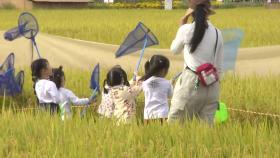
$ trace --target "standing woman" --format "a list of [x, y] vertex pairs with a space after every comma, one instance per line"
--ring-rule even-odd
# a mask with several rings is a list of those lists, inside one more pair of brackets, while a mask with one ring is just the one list
[[[172, 122], [176, 120], [180, 120], [180, 122], [184, 122], [186, 118], [190, 120], [196, 117], [206, 122], [211, 125], [214, 123], [214, 115], [218, 106], [220, 87], [219, 80], [221, 79], [222, 71], [223, 49], [223, 41], [221, 32], [208, 20], [209, 15], [214, 13], [211, 9], [210, 0], [190, 0], [189, 3], [191, 8], [188, 9], [185, 16], [181, 20], [181, 25], [177, 33], [176, 37], [171, 46], [171, 52], [178, 54], [184, 51], [184, 69], [176, 84], [172, 100], [168, 121]], [[191, 15], [193, 18], [193, 23], [187, 24], [188, 19]]]

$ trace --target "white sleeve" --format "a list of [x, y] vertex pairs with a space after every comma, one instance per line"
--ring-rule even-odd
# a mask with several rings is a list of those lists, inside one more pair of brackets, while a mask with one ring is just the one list
[[89, 99], [87, 98], [78, 98], [72, 91], [68, 90], [66, 91], [66, 95], [70, 102], [75, 105], [85, 105], [89, 104]]
[[221, 33], [219, 30], [219, 43], [216, 54], [216, 65], [217, 71], [219, 75], [220, 80], [222, 79], [223, 67], [223, 63], [224, 49], [223, 38]]
[[58, 90], [55, 84], [56, 83], [50, 82], [49, 83], [49, 87], [48, 85], [47, 93], [50, 94], [51, 97], [54, 103], [59, 104], [60, 103], [59, 94]]
[[175, 54], [178, 54], [182, 52], [184, 48], [185, 42], [184, 43], [185, 39], [185, 36], [187, 36], [185, 29], [186, 26], [184, 25], [180, 27], [177, 32], [176, 37], [173, 41], [170, 48], [170, 51]]

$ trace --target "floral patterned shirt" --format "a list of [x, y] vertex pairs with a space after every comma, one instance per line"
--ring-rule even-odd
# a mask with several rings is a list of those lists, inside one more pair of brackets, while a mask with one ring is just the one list
[[110, 118], [113, 116], [115, 107], [111, 96], [110, 93], [106, 94], [104, 92], [102, 94], [102, 98], [100, 106], [99, 104], [98, 113], [105, 117]]
[[112, 87], [109, 92], [111, 94], [113, 102], [115, 106], [114, 112], [114, 116], [118, 121], [118, 123], [129, 123], [134, 117], [136, 113], [136, 97], [138, 96], [142, 89], [140, 83], [141, 82], [133, 83], [132, 82], [131, 86], [127, 86], [123, 85]]

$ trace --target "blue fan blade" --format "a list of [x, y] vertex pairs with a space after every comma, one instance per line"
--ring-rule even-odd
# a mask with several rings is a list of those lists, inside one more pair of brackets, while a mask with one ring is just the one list
[[235, 65], [237, 58], [238, 50], [239, 48], [244, 35], [243, 31], [238, 29], [224, 29], [222, 31], [224, 43], [224, 52], [223, 67], [223, 71], [235, 70]]
[[15, 76], [14, 59], [14, 55], [12, 52], [7, 58], [3, 64], [1, 65], [0, 69], [2, 73], [0, 75], [0, 95], [4, 95], [4, 94], [8, 96], [13, 96], [21, 93], [22, 91], [22, 87], [24, 80], [24, 75], [22, 71], [18, 76]]
[[6, 32], [5, 32], [4, 36], [5, 40], [10, 41], [12, 41], [20, 37], [21, 35], [19, 32], [18, 27], [13, 28], [11, 29]]
[[100, 83], [99, 85], [100, 79], [100, 67], [99, 62], [94, 68], [94, 69], [91, 76], [90, 87], [92, 90], [97, 89], [99, 92], [100, 90]]
[[116, 58], [133, 53], [142, 49], [146, 39], [147, 39], [146, 46], [147, 47], [148, 47], [159, 44], [158, 40], [155, 35], [151, 32], [149, 28], [146, 27], [143, 23], [139, 22], [135, 29], [128, 34], [128, 35], [115, 54]]
[[23, 12], [19, 17], [18, 24], [19, 26], [23, 26], [24, 24], [24, 27], [19, 27], [19, 28], [21, 35], [29, 39], [36, 38], [34, 37], [38, 34], [39, 30], [39, 26], [38, 23], [36, 19], [32, 14], [27, 12]]
[[23, 24], [17, 27], [11, 29], [6, 32], [5, 32], [4, 36], [5, 40], [12, 41], [22, 36], [22, 33], [20, 33], [24, 30], [25, 30], [26, 23], [24, 24]]

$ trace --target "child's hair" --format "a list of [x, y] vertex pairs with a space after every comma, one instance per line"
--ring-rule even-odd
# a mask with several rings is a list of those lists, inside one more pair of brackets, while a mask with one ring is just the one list
[[38, 59], [32, 62], [31, 67], [32, 74], [32, 78], [33, 82], [36, 82], [40, 77], [41, 79], [41, 72], [43, 69], [47, 69], [49, 63], [47, 59], [46, 59], [40, 58], [42, 59]]
[[56, 84], [57, 89], [61, 88], [62, 87], [63, 77], [65, 80], [65, 75], [63, 69], [63, 67], [61, 66], [58, 68], [53, 68], [52, 71], [52, 75], [50, 79]]
[[37, 99], [38, 104], [39, 102], [35, 89], [35, 84], [39, 78], [40, 79], [42, 76], [41, 77], [41, 72], [43, 69], [47, 69], [49, 63], [47, 59], [40, 58], [42, 59], [38, 59], [32, 62], [31, 66], [32, 80], [34, 84], [33, 85], [34, 93]]
[[129, 82], [128, 81], [126, 72], [118, 65], [116, 66], [114, 66], [107, 74], [107, 76], [105, 80], [104, 81], [104, 86], [103, 84], [104, 89], [104, 93], [107, 94], [108, 94], [108, 87], [107, 89], [106, 85], [110, 87], [116, 86], [119, 85], [123, 85], [130, 86]]
[[161, 75], [163, 69], [165, 72], [164, 76], [167, 73], [170, 65], [169, 59], [164, 56], [160, 55], [153, 55], [151, 59], [145, 63], [145, 75], [140, 79], [145, 81], [146, 80], [153, 76], [157, 76]]

